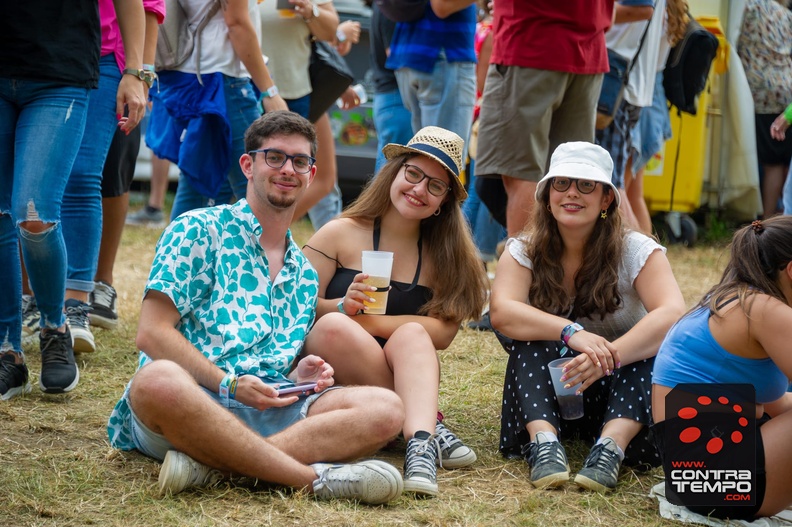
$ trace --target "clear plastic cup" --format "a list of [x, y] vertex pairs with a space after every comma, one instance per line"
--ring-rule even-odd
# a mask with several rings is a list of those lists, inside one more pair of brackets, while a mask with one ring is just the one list
[[552, 361], [548, 364], [548, 367], [558, 402], [562, 420], [572, 420], [582, 418], [584, 414], [583, 396], [574, 394], [580, 385], [573, 386], [569, 388], [565, 388], [566, 383], [560, 380], [563, 375], [563, 366], [572, 359], [570, 358], [560, 358]]
[[370, 276], [363, 283], [376, 287], [377, 291], [367, 291], [366, 294], [370, 297], [375, 299], [375, 302], [363, 301], [367, 308], [365, 314], [385, 314], [387, 303], [393, 259], [393, 253], [385, 251], [362, 251], [362, 272]]

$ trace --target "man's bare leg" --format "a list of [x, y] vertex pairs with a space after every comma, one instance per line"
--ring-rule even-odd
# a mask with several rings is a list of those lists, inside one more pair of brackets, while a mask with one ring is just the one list
[[[130, 401], [135, 414], [151, 431], [165, 436], [175, 449], [206, 465], [227, 473], [243, 475], [298, 488], [309, 487], [318, 476], [308, 463], [349, 459], [375, 451], [398, 433], [403, 422], [399, 420], [401, 404], [396, 395], [384, 389], [371, 393], [369, 388], [349, 389], [357, 394], [344, 395], [347, 390], [332, 391], [318, 399], [311, 408], [310, 417], [281, 433], [268, 439], [263, 438], [230, 413], [226, 411], [207, 395], [187, 372], [173, 362], [161, 360], [147, 365], [136, 374], [131, 386]], [[299, 461], [288, 453], [301, 453]], [[288, 452], [280, 449], [279, 445], [288, 446]]]
[[507, 231], [509, 237], [513, 237], [523, 230], [531, 215], [535, 199], [535, 193], [538, 182], [518, 179], [508, 176], [502, 176], [503, 183], [508, 197], [506, 216], [507, 220]]

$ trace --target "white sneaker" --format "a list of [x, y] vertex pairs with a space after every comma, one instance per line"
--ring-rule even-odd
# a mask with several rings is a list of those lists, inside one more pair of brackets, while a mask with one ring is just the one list
[[206, 487], [216, 484], [223, 479], [222, 473], [194, 460], [182, 452], [171, 450], [165, 456], [159, 475], [159, 486], [161, 494], [171, 493], [176, 494], [190, 487]]
[[381, 504], [389, 502], [399, 496], [403, 491], [403, 480], [398, 470], [390, 464], [377, 460], [367, 460], [352, 464], [332, 464], [318, 463], [311, 465], [318, 477], [313, 483], [313, 492], [318, 499], [354, 499], [364, 503], [373, 504]]

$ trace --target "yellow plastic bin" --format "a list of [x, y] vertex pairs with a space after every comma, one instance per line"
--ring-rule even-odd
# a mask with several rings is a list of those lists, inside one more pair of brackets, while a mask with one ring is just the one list
[[672, 136], [646, 166], [644, 173], [644, 197], [651, 213], [671, 212], [690, 213], [700, 208], [703, 179], [706, 162], [705, 156], [708, 152], [710, 91], [711, 84], [718, 81], [717, 76], [727, 70], [728, 46], [718, 17], [699, 17], [696, 21], [719, 38], [718, 53], [713, 63], [707, 85], [699, 97], [697, 116], [683, 113], [679, 116], [675, 107], [670, 112]]

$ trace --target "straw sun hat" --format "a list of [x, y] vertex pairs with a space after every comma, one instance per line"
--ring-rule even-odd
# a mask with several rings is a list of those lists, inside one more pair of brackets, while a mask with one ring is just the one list
[[604, 186], [610, 187], [615, 198], [617, 208], [620, 203], [620, 194], [617, 188], [612, 182], [611, 177], [613, 170], [613, 162], [609, 152], [596, 144], [585, 142], [569, 142], [559, 145], [552, 154], [549, 171], [539, 182], [536, 189], [535, 197], [538, 201], [544, 189], [553, 177], [565, 177], [599, 182]]
[[462, 154], [464, 149], [464, 142], [461, 137], [454, 133], [445, 129], [433, 126], [423, 127], [405, 146], [392, 143], [386, 145], [382, 150], [385, 157], [389, 160], [403, 154], [419, 154], [431, 158], [439, 163], [452, 175], [451, 184], [456, 187], [455, 192], [458, 200], [463, 200], [468, 196], [460, 177], [463, 166]]

